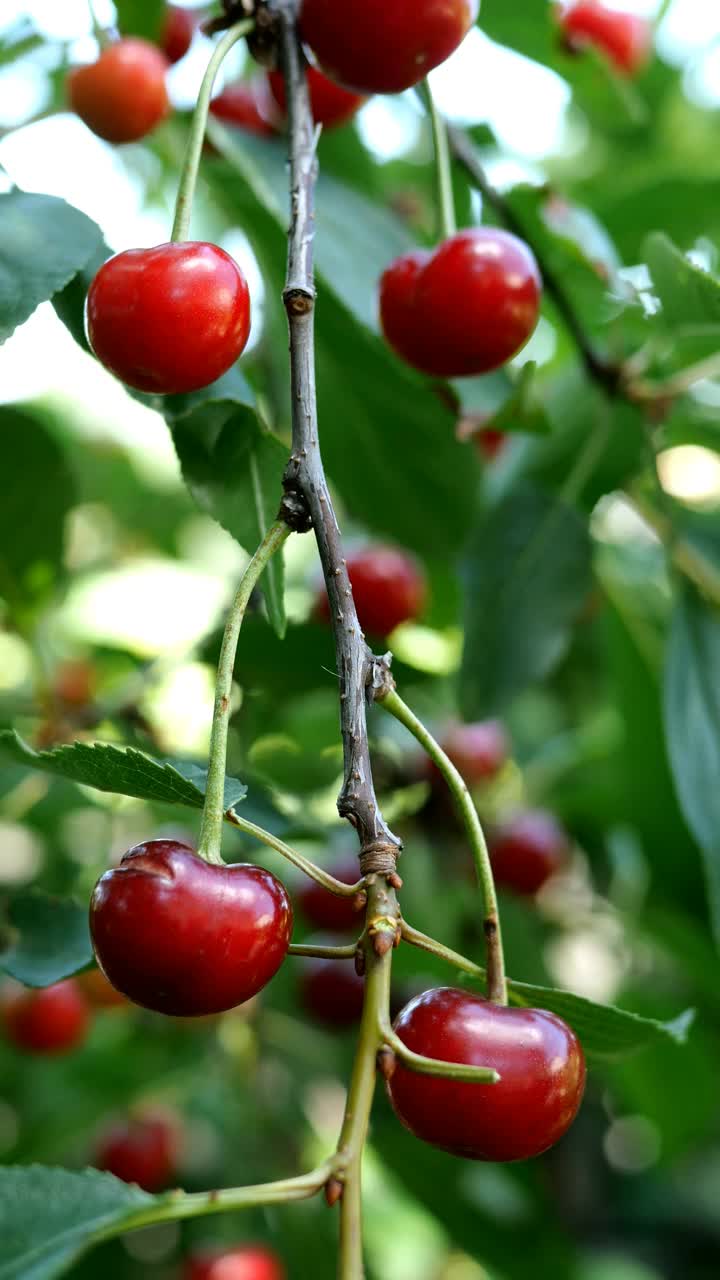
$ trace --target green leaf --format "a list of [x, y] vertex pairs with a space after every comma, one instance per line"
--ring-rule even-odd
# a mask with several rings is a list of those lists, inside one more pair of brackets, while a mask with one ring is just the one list
[[688, 1009], [671, 1021], [663, 1022], [620, 1009], [611, 1005], [603, 1005], [563, 990], [541, 987], [522, 982], [510, 981], [509, 988], [513, 1003], [525, 1006], [545, 1009], [562, 1017], [575, 1031], [587, 1054], [607, 1058], [617, 1058], [660, 1042], [685, 1043], [694, 1018], [694, 1010]]
[[74, 478], [56, 438], [39, 419], [19, 409], [4, 406], [0, 411], [0, 437], [3, 462], [0, 474], [0, 594], [11, 603], [30, 603], [52, 584], [61, 566], [64, 547], [64, 523], [67, 512], [76, 499]]
[[575, 510], [539, 492], [526, 490], [513, 493], [485, 515], [473, 532], [463, 566], [465, 593], [465, 642], [460, 692], [463, 714], [469, 721], [502, 711], [525, 687], [547, 675], [562, 657], [570, 638], [571, 629], [591, 587], [591, 546], [586, 523]]
[[0, 969], [29, 987], [45, 987], [57, 982], [86, 967], [93, 958], [89, 932], [87, 906], [34, 891], [27, 891], [14, 896], [10, 903], [8, 917], [13, 934], [11, 943], [0, 955]]
[[[90, 744], [79, 742], [38, 752], [23, 741], [14, 730], [0, 731], [0, 757], [104, 791], [169, 804], [181, 804], [200, 809], [203, 805], [207, 773], [198, 765], [183, 761], [155, 759], [135, 748], [103, 743]], [[247, 788], [238, 779], [226, 778], [224, 802], [227, 810], [244, 798]]]
[[685, 586], [674, 607], [666, 656], [664, 690], [664, 716], [666, 741], [677, 794], [685, 818], [702, 851], [705, 864], [711, 920], [716, 940], [720, 946], [720, 771], [720, 618], [717, 611], [704, 601], [692, 587]]
[[[253, 554], [277, 516], [282, 495], [282, 476], [287, 460], [287, 449], [262, 425], [251, 388], [236, 370], [205, 392], [193, 397], [175, 397], [164, 406], [186, 483], [197, 504], [227, 529], [249, 554]], [[269, 618], [275, 631], [282, 637], [286, 625], [283, 594], [283, 563], [282, 552], [272, 558], [261, 579]]]
[[11, 1166], [0, 1169], [0, 1239], [3, 1243], [0, 1258], [0, 1280], [49, 1280], [62, 1274], [98, 1240], [107, 1236], [119, 1234], [137, 1213], [153, 1205], [155, 1198], [109, 1174], [91, 1170], [76, 1172], [36, 1166]]
[[52, 300], [53, 307], [60, 320], [64, 323], [77, 343], [86, 351], [91, 351], [85, 331], [85, 302], [90, 285], [96, 273], [107, 259], [112, 256], [112, 250], [101, 240], [92, 255], [64, 288], [55, 294]]
[[118, 29], [122, 35], [130, 35], [143, 37], [152, 43], [159, 43], [167, 7], [166, 0], [115, 0]]
[[484, 425], [493, 429], [505, 431], [517, 431], [539, 435], [546, 435], [550, 433], [551, 428], [543, 409], [537, 401], [535, 385], [536, 364], [529, 362], [522, 367], [519, 377], [510, 394], [501, 407]]
[[0, 194], [0, 221], [3, 231], [0, 247], [0, 342], [5, 341], [34, 311], [39, 304], [49, 299], [67, 284], [96, 251], [101, 241], [101, 230], [85, 215], [59, 198], [17, 191]]
[[666, 234], [655, 233], [647, 237], [644, 248], [646, 260], [652, 277], [654, 288], [662, 304], [662, 318], [666, 325], [674, 329], [679, 326], [720, 325], [720, 280], [690, 261], [673, 243]]

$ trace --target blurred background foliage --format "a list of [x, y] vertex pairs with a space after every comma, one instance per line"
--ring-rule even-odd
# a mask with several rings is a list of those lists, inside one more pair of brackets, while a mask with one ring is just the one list
[[[439, 388], [399, 364], [377, 336], [375, 280], [396, 252], [435, 236], [430, 137], [414, 95], [372, 101], [353, 122], [321, 138], [318, 202], [318, 370], [323, 452], [349, 546], [390, 539], [419, 558], [431, 584], [425, 615], [390, 638], [402, 695], [437, 729], [453, 717], [502, 716], [512, 744], [511, 760], [477, 798], [490, 823], [527, 804], [551, 809], [565, 825], [574, 847], [568, 869], [531, 903], [502, 896], [509, 972], [664, 1019], [691, 1005], [699, 1011], [687, 1047], [659, 1045], [622, 1062], [595, 1061], [579, 1121], [555, 1151], [525, 1166], [474, 1166], [425, 1147], [400, 1128], [380, 1092], [366, 1161], [367, 1247], [373, 1280], [710, 1280], [720, 1269], [720, 1157], [717, 970], [700, 848], [717, 885], [718, 640], [720, 381], [702, 380], [654, 420], [628, 401], [607, 400], [590, 378], [550, 296], [531, 344], [504, 372]], [[81, 275], [17, 331], [0, 353], [0, 721], [37, 747], [95, 738], [202, 763], [208, 740], [222, 610], [255, 543], [241, 460], [213, 452], [201, 403], [196, 421], [165, 405], [189, 491], [159, 407], [133, 399], [83, 351]], [[687, 260], [712, 273], [720, 237], [720, 13], [702, 0], [635, 6], [659, 20], [655, 58], [637, 81], [619, 81], [599, 59], [564, 52], [544, 0], [483, 0], [478, 31], [436, 76], [440, 106], [471, 131], [488, 173], [565, 285], [588, 336], [620, 359], [642, 351], [645, 377], [666, 380], [719, 347], [720, 292], [709, 274], [692, 280]], [[352, 1054], [352, 1032], [321, 1026], [303, 1003], [301, 963], [291, 960], [252, 1005], [208, 1022], [173, 1022], [126, 1006], [97, 1012], [86, 1046], [63, 1059], [34, 1060], [0, 1042], [0, 1160], [83, 1167], [108, 1116], [158, 1103], [178, 1113], [183, 1135], [177, 1181], [188, 1190], [282, 1177], [324, 1154], [334, 1141]], [[0, 159], [5, 184], [64, 198], [95, 220], [113, 250], [165, 240], [190, 105], [209, 46], [201, 36], [171, 77], [177, 112], [145, 143], [111, 151], [64, 112], [64, 71], [94, 51], [85, 4], [7, 3], [0, 19]], [[310, 537], [287, 544], [283, 606], [258, 599], [241, 635], [229, 770], [250, 788], [244, 810], [328, 866], [354, 843], [333, 810], [341, 763], [331, 641], [311, 613], [320, 571]], [[263, 430], [288, 443], [287, 349], [280, 293], [284, 270], [285, 146], [213, 124], [192, 229], [234, 251], [250, 275], [256, 314], [250, 347], [227, 402], [253, 417], [242, 443], [263, 458], [268, 492], [276, 492], [285, 452]], [[98, 874], [135, 841], [167, 833], [197, 837], [196, 812], [102, 792], [28, 769], [6, 756], [0, 764], [0, 889], [8, 901], [30, 885], [84, 903]], [[468, 853], [449, 813], [428, 804], [429, 784], [404, 733], [374, 713], [371, 725], [382, 802], [405, 842], [403, 911], [414, 924], [479, 959], [482, 945]], [[170, 1280], [193, 1241], [268, 1240], [286, 1261], [290, 1277], [334, 1275], [334, 1215], [317, 1202], [142, 1232], [94, 1252], [71, 1275]], [[396, 958], [397, 999], [450, 976], [430, 958], [401, 947]], [[225, 856], [257, 860], [296, 884], [276, 858], [227, 830]], [[454, 176], [460, 220], [494, 219], [458, 168]], [[493, 422], [508, 434], [493, 461], [457, 425]], [[118, 4], [127, 30], [153, 20], [154, 7]], [[238, 53], [227, 78], [251, 72]], [[299, 915], [295, 940], [311, 931]]]

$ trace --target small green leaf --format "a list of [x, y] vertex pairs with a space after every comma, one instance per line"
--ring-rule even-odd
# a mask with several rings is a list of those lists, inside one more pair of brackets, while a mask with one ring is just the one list
[[[14, 730], [0, 731], [0, 756], [99, 790], [164, 803], [201, 808], [204, 800], [207, 772], [195, 763], [156, 759], [135, 748], [102, 743], [89, 744], [80, 742], [38, 752], [23, 741]], [[226, 778], [224, 803], [227, 810], [233, 807], [246, 796], [246, 786], [237, 779]]]
[[53, 897], [42, 892], [28, 891], [16, 895], [10, 902], [8, 917], [12, 932], [12, 942], [0, 955], [0, 969], [27, 986], [45, 987], [57, 982], [86, 967], [92, 959], [92, 948], [89, 934], [87, 905]]
[[654, 233], [646, 238], [644, 249], [646, 260], [652, 277], [654, 288], [662, 304], [662, 319], [666, 325], [674, 329], [679, 326], [720, 325], [720, 281], [715, 277], [692, 262], [675, 246], [668, 236], [662, 233]]
[[0, 342], [5, 341], [34, 311], [39, 304], [49, 299], [67, 284], [96, 251], [101, 241], [101, 230], [85, 215], [59, 198], [17, 191], [0, 194], [0, 220], [3, 230], [0, 246]]
[[508, 431], [517, 431], [539, 435], [548, 435], [551, 429], [548, 419], [536, 398], [535, 383], [536, 364], [529, 362], [522, 367], [517, 382], [500, 408], [484, 425], [495, 430]]
[[511, 981], [508, 986], [514, 1004], [545, 1009], [562, 1017], [575, 1031], [587, 1054], [607, 1058], [617, 1058], [660, 1042], [684, 1044], [694, 1017], [694, 1010], [687, 1010], [671, 1021], [663, 1022], [620, 1009], [614, 1006], [600, 1004], [566, 991], [541, 987], [521, 982]]
[[86, 351], [90, 351], [85, 329], [85, 302], [90, 285], [98, 270], [112, 255], [112, 250], [101, 240], [92, 255], [65, 287], [55, 294], [52, 300], [53, 307], [60, 320], [64, 323], [77, 343]]
[[159, 43], [167, 7], [166, 0], [116, 0], [115, 4], [118, 29], [122, 35], [140, 36], [153, 43]]
[[0, 1169], [0, 1280], [49, 1280], [62, 1274], [99, 1239], [119, 1234], [137, 1213], [152, 1206], [156, 1198], [108, 1174], [92, 1170], [76, 1172], [36, 1166], [11, 1166]]

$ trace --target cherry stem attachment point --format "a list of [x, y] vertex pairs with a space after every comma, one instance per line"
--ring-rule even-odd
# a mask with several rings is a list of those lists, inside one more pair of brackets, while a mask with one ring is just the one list
[[222, 825], [226, 810], [224, 799], [228, 731], [233, 674], [240, 630], [250, 596], [264, 569], [272, 557], [282, 546], [291, 531], [283, 522], [275, 522], [269, 529], [244, 573], [229, 612], [224, 632], [218, 666], [205, 798], [197, 853], [207, 861], [222, 865], [221, 846]]
[[193, 114], [189, 136], [180, 177], [170, 241], [177, 242], [187, 240], [199, 166], [205, 134], [209, 105], [216, 76], [222, 62], [234, 45], [253, 30], [255, 24], [253, 19], [244, 19], [228, 29], [213, 51], [204, 75]]
[[484, 900], [484, 926], [487, 962], [487, 989], [489, 999], [498, 1004], [507, 1004], [507, 990], [503, 949], [497, 899], [488, 847], [476, 809], [465, 781], [435, 739], [394, 690], [377, 699], [379, 705], [392, 715], [410, 731], [436, 765], [452, 794], [466, 830]]
[[442, 238], [446, 239], [455, 234], [457, 228], [452, 181], [451, 159], [446, 124], [436, 106], [429, 81], [425, 79], [420, 88], [420, 94], [426, 106], [432, 130], [436, 172], [439, 228]]

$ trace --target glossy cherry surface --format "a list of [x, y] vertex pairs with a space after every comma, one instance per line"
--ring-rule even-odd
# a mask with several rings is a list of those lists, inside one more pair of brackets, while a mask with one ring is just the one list
[[88, 339], [98, 359], [121, 380], [136, 389], [161, 394], [188, 392], [210, 384], [228, 370], [244, 349], [250, 332], [250, 299], [246, 279], [236, 262], [218, 246], [203, 242], [165, 243], [152, 248], [127, 250], [109, 259], [95, 275], [88, 294], [86, 312]]
[[[316, 882], [307, 878], [297, 895], [298, 903], [307, 921], [316, 928], [338, 931], [353, 931], [360, 932], [363, 920], [362, 912], [358, 910], [353, 898], [341, 897], [331, 892]], [[344, 884], [355, 884], [360, 877], [358, 860], [351, 856], [336, 862], [327, 868], [328, 872]]]
[[191, 10], [172, 5], [168, 5], [163, 24], [160, 43], [163, 52], [169, 62], [173, 64], [179, 61], [184, 57], [191, 45], [195, 28], [195, 18]]
[[[276, 130], [273, 115], [277, 113], [277, 106], [269, 92], [265, 79], [257, 79], [228, 85], [210, 104], [209, 112], [225, 123], [262, 136], [275, 136]], [[279, 127], [280, 121], [279, 116], [276, 122]]]
[[[309, 66], [307, 70], [307, 81], [313, 118], [315, 123], [330, 128], [347, 122], [365, 103], [366, 97], [349, 91], [334, 82], [316, 68]], [[285, 80], [279, 71], [270, 71], [267, 76], [270, 90], [276, 103], [284, 114], [286, 108]]]
[[536, 328], [541, 296], [541, 278], [530, 247], [509, 232], [487, 227], [464, 229], [442, 243], [434, 252], [416, 251], [397, 259], [384, 271], [380, 284], [380, 316], [385, 338], [399, 355], [418, 369], [433, 376], [452, 377], [482, 374], [499, 367], [519, 351]]
[[387, 1086], [391, 1102], [399, 1119], [416, 1137], [459, 1156], [488, 1161], [514, 1161], [538, 1155], [558, 1141], [571, 1125], [581, 1102], [586, 1077], [583, 1050], [571, 1029], [558, 1016], [541, 1010], [508, 1008], [496, 1005], [475, 994], [451, 988], [432, 989], [410, 1002], [395, 1021], [395, 1030], [405, 1044], [418, 1053], [444, 1060], [493, 1067], [503, 1077], [494, 1085], [466, 1083], [411, 1072], [399, 1064]]
[[246, 1245], [233, 1249], [199, 1254], [189, 1259], [184, 1272], [183, 1280], [286, 1280], [287, 1273], [282, 1263], [276, 1254], [268, 1248], [258, 1245]]
[[67, 89], [70, 106], [95, 134], [107, 141], [115, 143], [126, 143], [144, 138], [167, 114], [170, 109], [165, 80], [168, 63], [164, 54], [149, 42], [133, 37], [126, 37], [104, 49], [95, 63], [74, 69], [68, 76]]
[[105, 873], [95, 887], [90, 904], [90, 927], [96, 958], [112, 985], [139, 1005], [170, 1015], [193, 1016], [216, 1013], [238, 1006], [262, 989], [277, 971], [286, 954], [292, 927], [292, 910], [286, 889], [269, 871], [247, 864], [216, 865], [205, 862], [190, 847], [171, 840], [157, 840], [138, 845], [125, 854], [119, 866]]
[[564, 830], [551, 813], [541, 810], [528, 810], [517, 814], [496, 830], [491, 840], [490, 849], [494, 875], [497, 883], [522, 895], [534, 895], [568, 858], [568, 839]]
[[390, 93], [404, 90], [417, 83], [455, 51], [478, 16], [478, 0], [391, 0], [342, 0], [302, 0], [300, 11], [300, 28], [302, 36], [327, 74], [337, 81], [363, 93]]
[[[364, 992], [364, 979], [357, 975], [353, 959], [324, 960], [315, 958], [302, 960], [299, 981], [300, 997], [306, 1012], [317, 1021], [331, 1028], [344, 1029], [355, 1025], [359, 1020], [362, 1012]], [[333, 945], [347, 939], [322, 938], [323, 943]]]
[[6, 1037], [20, 1049], [35, 1054], [61, 1054], [76, 1048], [84, 1041], [91, 1021], [89, 1006], [75, 980], [68, 979], [42, 989], [29, 989], [14, 985], [3, 990], [0, 996], [0, 1012]]
[[652, 29], [648, 20], [636, 14], [610, 9], [592, 0], [581, 0], [581, 3], [572, 4], [560, 14], [559, 21], [564, 36], [571, 46], [580, 48], [591, 46], [603, 53], [621, 73], [631, 76], [639, 72], [648, 60], [652, 43]]
[[177, 1159], [178, 1136], [177, 1127], [167, 1117], [147, 1115], [118, 1122], [101, 1137], [96, 1148], [93, 1164], [98, 1169], [112, 1173], [126, 1183], [136, 1184], [148, 1192], [157, 1192], [168, 1186], [174, 1176]]
[[[347, 567], [359, 620], [363, 630], [383, 638], [402, 623], [416, 618], [422, 611], [427, 596], [424, 576], [417, 564], [408, 554], [391, 547], [375, 545], [348, 557]], [[329, 602], [323, 587], [317, 601], [317, 613], [325, 622], [330, 620]]]
[[502, 725], [497, 719], [463, 724], [455, 724], [449, 727], [441, 737], [440, 744], [467, 784], [472, 786], [495, 776], [508, 759], [508, 738]]

